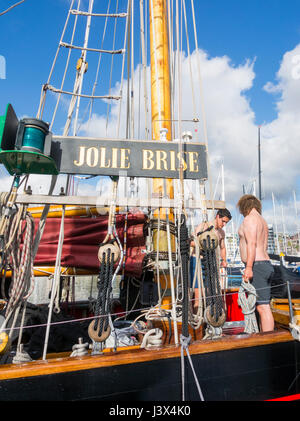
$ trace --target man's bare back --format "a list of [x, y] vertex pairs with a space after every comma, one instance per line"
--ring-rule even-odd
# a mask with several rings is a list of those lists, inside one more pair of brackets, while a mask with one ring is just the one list
[[266, 222], [262, 216], [258, 213], [256, 209], [252, 209], [250, 213], [245, 217], [240, 227], [238, 232], [240, 239], [240, 253], [242, 261], [247, 265], [251, 266], [254, 261], [261, 261], [270, 259], [267, 253], [268, 233], [268, 227]]

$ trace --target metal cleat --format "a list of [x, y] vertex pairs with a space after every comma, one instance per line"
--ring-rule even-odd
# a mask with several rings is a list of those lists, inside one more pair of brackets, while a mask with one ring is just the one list
[[103, 342], [97, 342], [92, 339], [92, 350], [91, 355], [99, 355], [103, 354]]

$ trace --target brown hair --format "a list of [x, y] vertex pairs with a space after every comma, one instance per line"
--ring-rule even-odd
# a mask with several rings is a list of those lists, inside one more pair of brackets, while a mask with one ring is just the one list
[[260, 200], [255, 197], [256, 196], [246, 194], [242, 196], [239, 200], [237, 204], [237, 208], [238, 207], [240, 212], [243, 216], [247, 216], [254, 207], [261, 215], [262, 210], [262, 206]]
[[217, 214], [215, 215], [217, 215], [221, 218], [223, 217], [227, 217], [229, 220], [229, 222], [232, 218], [232, 216], [230, 212], [227, 208], [222, 209], [218, 210]]

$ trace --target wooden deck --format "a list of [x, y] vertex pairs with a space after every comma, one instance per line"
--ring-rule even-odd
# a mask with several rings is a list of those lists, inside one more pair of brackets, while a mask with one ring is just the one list
[[[271, 308], [274, 319], [276, 323], [282, 326], [289, 326], [290, 321], [289, 306], [288, 299], [273, 299], [271, 302]], [[292, 307], [297, 324], [300, 324], [300, 299], [292, 299]]]

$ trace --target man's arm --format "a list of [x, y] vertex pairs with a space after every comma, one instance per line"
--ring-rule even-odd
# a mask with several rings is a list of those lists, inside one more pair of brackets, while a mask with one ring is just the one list
[[220, 243], [220, 249], [221, 265], [223, 267], [227, 267], [226, 252], [225, 242], [224, 238], [221, 238]]
[[[197, 226], [193, 235], [194, 238], [198, 236], [197, 235], [198, 233], [203, 231], [205, 226], [205, 222], [203, 223], [201, 223]], [[190, 247], [193, 248], [195, 248], [195, 243], [193, 239], [190, 243]]]
[[246, 266], [244, 274], [244, 279], [246, 282], [253, 277], [253, 264], [255, 260], [256, 248], [257, 230], [257, 226], [256, 219], [251, 216], [247, 216], [244, 220], [244, 234], [246, 243], [247, 251], [247, 259]]

